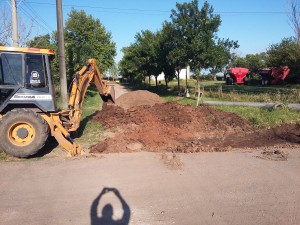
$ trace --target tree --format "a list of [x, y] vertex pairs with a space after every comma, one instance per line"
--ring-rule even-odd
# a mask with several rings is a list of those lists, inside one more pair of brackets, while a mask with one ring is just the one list
[[247, 67], [250, 71], [253, 74], [257, 73], [257, 71], [261, 68], [265, 67], [266, 65], [266, 53], [262, 52], [263, 53], [255, 54], [247, 54], [245, 58], [245, 59], [247, 63]]
[[214, 45], [214, 46], [212, 49], [212, 56], [213, 54], [210, 72], [214, 75], [214, 80], [216, 80], [216, 74], [225, 70], [225, 67], [230, 63], [231, 55], [232, 57], [231, 50], [239, 47], [238, 43], [235, 41], [230, 41], [229, 39], [225, 40], [224, 39], [222, 40], [218, 40], [218, 43]]
[[159, 57], [158, 59], [159, 53], [159, 47], [158, 49], [159, 43], [158, 34], [150, 31], [151, 30], [144, 30], [146, 31], [142, 31], [135, 36], [137, 47], [137, 52], [140, 62], [139, 68], [140, 70], [145, 72], [145, 75], [151, 77], [149, 76], [154, 75], [156, 82], [156, 88], [157, 86], [157, 79], [158, 75], [162, 72], [162, 70], [159, 63]]
[[260, 68], [262, 68], [266, 67], [267, 55], [265, 52], [261, 52], [263, 53], [252, 54], [248, 54], [244, 57], [235, 57], [231, 65], [231, 67], [241, 67], [248, 68], [250, 72], [250, 76], [254, 77], [253, 76], [257, 73]]
[[8, 17], [7, 13], [5, 9], [1, 9], [3, 10], [0, 13], [0, 23], [1, 27], [0, 38], [0, 44], [3, 45], [9, 45], [12, 35], [12, 27], [11, 22], [8, 18]]
[[109, 77], [114, 80], [118, 78], [118, 68], [116, 64], [114, 64], [108, 68], [108, 77]]
[[158, 35], [159, 39], [159, 63], [163, 72], [164, 72], [165, 78], [166, 86], [168, 86], [168, 82], [172, 80], [175, 76], [177, 78], [178, 84], [178, 92], [180, 89], [180, 79], [179, 74], [181, 69], [185, 67], [186, 63], [183, 61], [181, 61], [181, 57], [182, 59], [184, 53], [180, 51], [178, 47], [180, 42], [180, 38], [176, 37], [177, 33], [172, 23], [168, 22], [164, 22], [161, 30]]
[[[0, 44], [3, 45], [11, 45], [12, 43], [12, 25], [10, 17], [7, 12], [5, 8], [3, 8], [0, 13], [0, 24], [1, 28], [0, 37]], [[18, 46], [22, 47], [26, 46], [26, 44], [32, 35], [33, 21], [28, 22], [23, 20], [19, 15], [18, 28]]]
[[159, 63], [159, 44], [158, 33], [155, 33], [148, 30], [138, 32], [135, 37], [135, 42], [128, 47], [122, 50], [124, 54], [123, 58], [120, 63], [120, 67], [121, 71], [125, 76], [129, 77], [134, 80], [140, 81], [147, 76], [149, 77], [149, 81], [152, 75], [154, 75], [156, 80], [156, 87], [157, 85], [157, 77], [162, 71], [161, 67]]
[[185, 66], [189, 65], [199, 81], [200, 73], [202, 69], [212, 68], [214, 72], [218, 70], [228, 61], [230, 49], [238, 46], [237, 42], [231, 41], [229, 39], [225, 40], [220, 40], [217, 36], [218, 29], [221, 24], [220, 16], [214, 13], [213, 7], [206, 0], [200, 10], [198, 0], [192, 0], [190, 3], [176, 4], [176, 10], [172, 10], [171, 18], [177, 33], [176, 37], [179, 39], [178, 43], [178, 47], [176, 51], [179, 55], [180, 60], [185, 63]]
[[54, 44], [52, 39], [50, 35], [51, 34], [44, 34], [46, 35], [42, 35], [34, 37], [34, 38], [26, 43], [26, 44], [28, 47], [37, 48], [51, 49], [53, 50], [57, 48], [55, 44]]
[[190, 65], [192, 70], [199, 73], [201, 69], [205, 69], [211, 66], [213, 58], [213, 54], [211, 54], [215, 44], [216, 33], [221, 23], [220, 16], [213, 13], [213, 7], [209, 5], [209, 3], [205, 0], [203, 7], [199, 10], [198, 4], [198, 0], [194, 0], [189, 3], [176, 4], [177, 9], [172, 11], [171, 18], [176, 30], [178, 34], [177, 37], [180, 37], [180, 41], [178, 45], [179, 49], [177, 50], [182, 52], [181, 59], [183, 61], [188, 65]]
[[268, 49], [267, 52], [266, 64], [269, 66], [275, 67], [284, 66], [288, 66], [291, 70], [290, 74], [287, 79], [287, 80], [291, 82], [295, 82], [299, 83], [300, 81], [300, 73], [299, 75], [300, 67], [300, 48], [298, 44], [298, 42], [296, 38], [285, 38], [279, 43], [271, 45]]
[[246, 59], [243, 57], [235, 55], [232, 55], [232, 60], [230, 64], [229, 63], [229, 67], [242, 67], [247, 68], [248, 66]]
[[83, 10], [77, 11], [73, 9], [69, 14], [69, 17], [66, 22], [65, 29], [65, 37], [67, 65], [67, 71], [71, 76], [85, 64], [88, 58], [95, 58], [101, 71], [106, 71], [110, 66], [114, 64], [114, 58], [116, 54], [116, 48], [115, 43], [111, 40], [112, 38], [111, 33], [107, 31], [101, 23], [99, 19], [94, 19], [91, 15], [87, 15]]
[[140, 62], [137, 48], [139, 47], [136, 45], [138, 44], [134, 43], [129, 46], [122, 49], [122, 51], [124, 55], [122, 59], [119, 63], [119, 67], [120, 73], [123, 77], [125, 79], [131, 82], [142, 82], [144, 79], [146, 73], [145, 71], [141, 71], [140, 66]]
[[289, 0], [288, 3], [290, 9], [290, 13], [288, 14], [289, 22], [295, 33], [297, 39], [297, 43], [300, 47], [300, 19], [299, 4], [297, 0]]

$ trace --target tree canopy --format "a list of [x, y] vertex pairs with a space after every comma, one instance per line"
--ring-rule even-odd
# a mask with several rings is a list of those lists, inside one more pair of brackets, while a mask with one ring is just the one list
[[94, 19], [91, 15], [87, 15], [83, 10], [78, 11], [73, 9], [69, 14], [69, 18], [67, 20], [65, 24], [65, 41], [67, 56], [67, 67], [70, 74], [72, 74], [83, 66], [88, 58], [94, 58], [97, 60], [100, 70], [104, 71], [114, 64], [114, 58], [116, 54], [116, 48], [115, 44], [112, 40], [111, 33], [107, 31], [100, 21], [99, 19]]
[[300, 73], [299, 75], [300, 67], [300, 47], [298, 44], [298, 39], [294, 37], [290, 37], [292, 38], [285, 38], [279, 43], [271, 45], [266, 52], [267, 54], [266, 62], [268, 66], [278, 67], [281, 66], [288, 66], [291, 70], [290, 74], [291, 73], [288, 77], [288, 81], [295, 83], [299, 83], [300, 81]]
[[[126, 77], [126, 72], [134, 71], [147, 76], [152, 75], [156, 76], [164, 71], [166, 83], [177, 75], [178, 83], [179, 81], [179, 71], [189, 65], [194, 72], [199, 73], [202, 69], [213, 68], [220, 71], [229, 62], [230, 56], [230, 50], [239, 46], [236, 41], [220, 39], [216, 36], [221, 22], [220, 16], [215, 14], [212, 6], [206, 0], [200, 9], [198, 0], [194, 0], [190, 2], [181, 4], [177, 2], [176, 9], [171, 10], [171, 22], [164, 22], [161, 29], [155, 33], [148, 31], [143, 31], [137, 34], [135, 38], [135, 42], [128, 48], [124, 48], [124, 56], [120, 64], [120, 68], [122, 68], [122, 72]], [[130, 65], [135, 66], [135, 69], [128, 69]], [[139, 60], [132, 55], [134, 51]], [[128, 60], [131, 62], [126, 62]]]

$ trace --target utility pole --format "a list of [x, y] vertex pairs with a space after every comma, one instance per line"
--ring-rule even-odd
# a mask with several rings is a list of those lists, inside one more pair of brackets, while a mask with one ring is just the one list
[[12, 36], [13, 41], [13, 45], [14, 47], [18, 47], [18, 28], [17, 17], [17, 13], [16, 0], [11, 0], [11, 2], [12, 10], [11, 8], [12, 14], [12, 20], [13, 38]]
[[60, 83], [61, 99], [61, 106], [63, 109], [67, 109], [68, 105], [68, 96], [67, 87], [66, 68], [65, 58], [64, 39], [63, 19], [62, 16], [62, 0], [56, 0], [57, 21], [58, 44], [58, 48], [59, 66]]

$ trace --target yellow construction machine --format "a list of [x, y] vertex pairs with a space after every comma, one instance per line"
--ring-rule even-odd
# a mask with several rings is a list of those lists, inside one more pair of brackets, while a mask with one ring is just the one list
[[71, 156], [84, 153], [81, 147], [72, 140], [70, 134], [78, 129], [81, 118], [83, 101], [88, 87], [92, 81], [97, 88], [101, 97], [104, 102], [114, 102], [114, 87], [105, 80], [97, 67], [95, 59], [89, 59], [86, 64], [80, 71], [76, 73], [71, 88], [68, 109], [60, 111], [57, 109], [55, 88], [52, 77], [50, 67], [51, 60], [54, 56], [54, 51], [47, 49], [21, 48], [0, 46], [0, 149], [4, 151], [8, 154], [17, 157], [27, 157], [36, 154], [45, 144], [49, 135], [54, 136], [58, 143], [68, 151], [68, 155]]

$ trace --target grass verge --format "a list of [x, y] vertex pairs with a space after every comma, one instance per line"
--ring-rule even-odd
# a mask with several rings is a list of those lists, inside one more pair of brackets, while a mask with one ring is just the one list
[[251, 122], [254, 127], [259, 128], [272, 128], [282, 124], [300, 123], [300, 113], [286, 108], [279, 108], [270, 110], [268, 109], [250, 107], [240, 106], [217, 106], [218, 109], [238, 114], [238, 115], [247, 120]]

